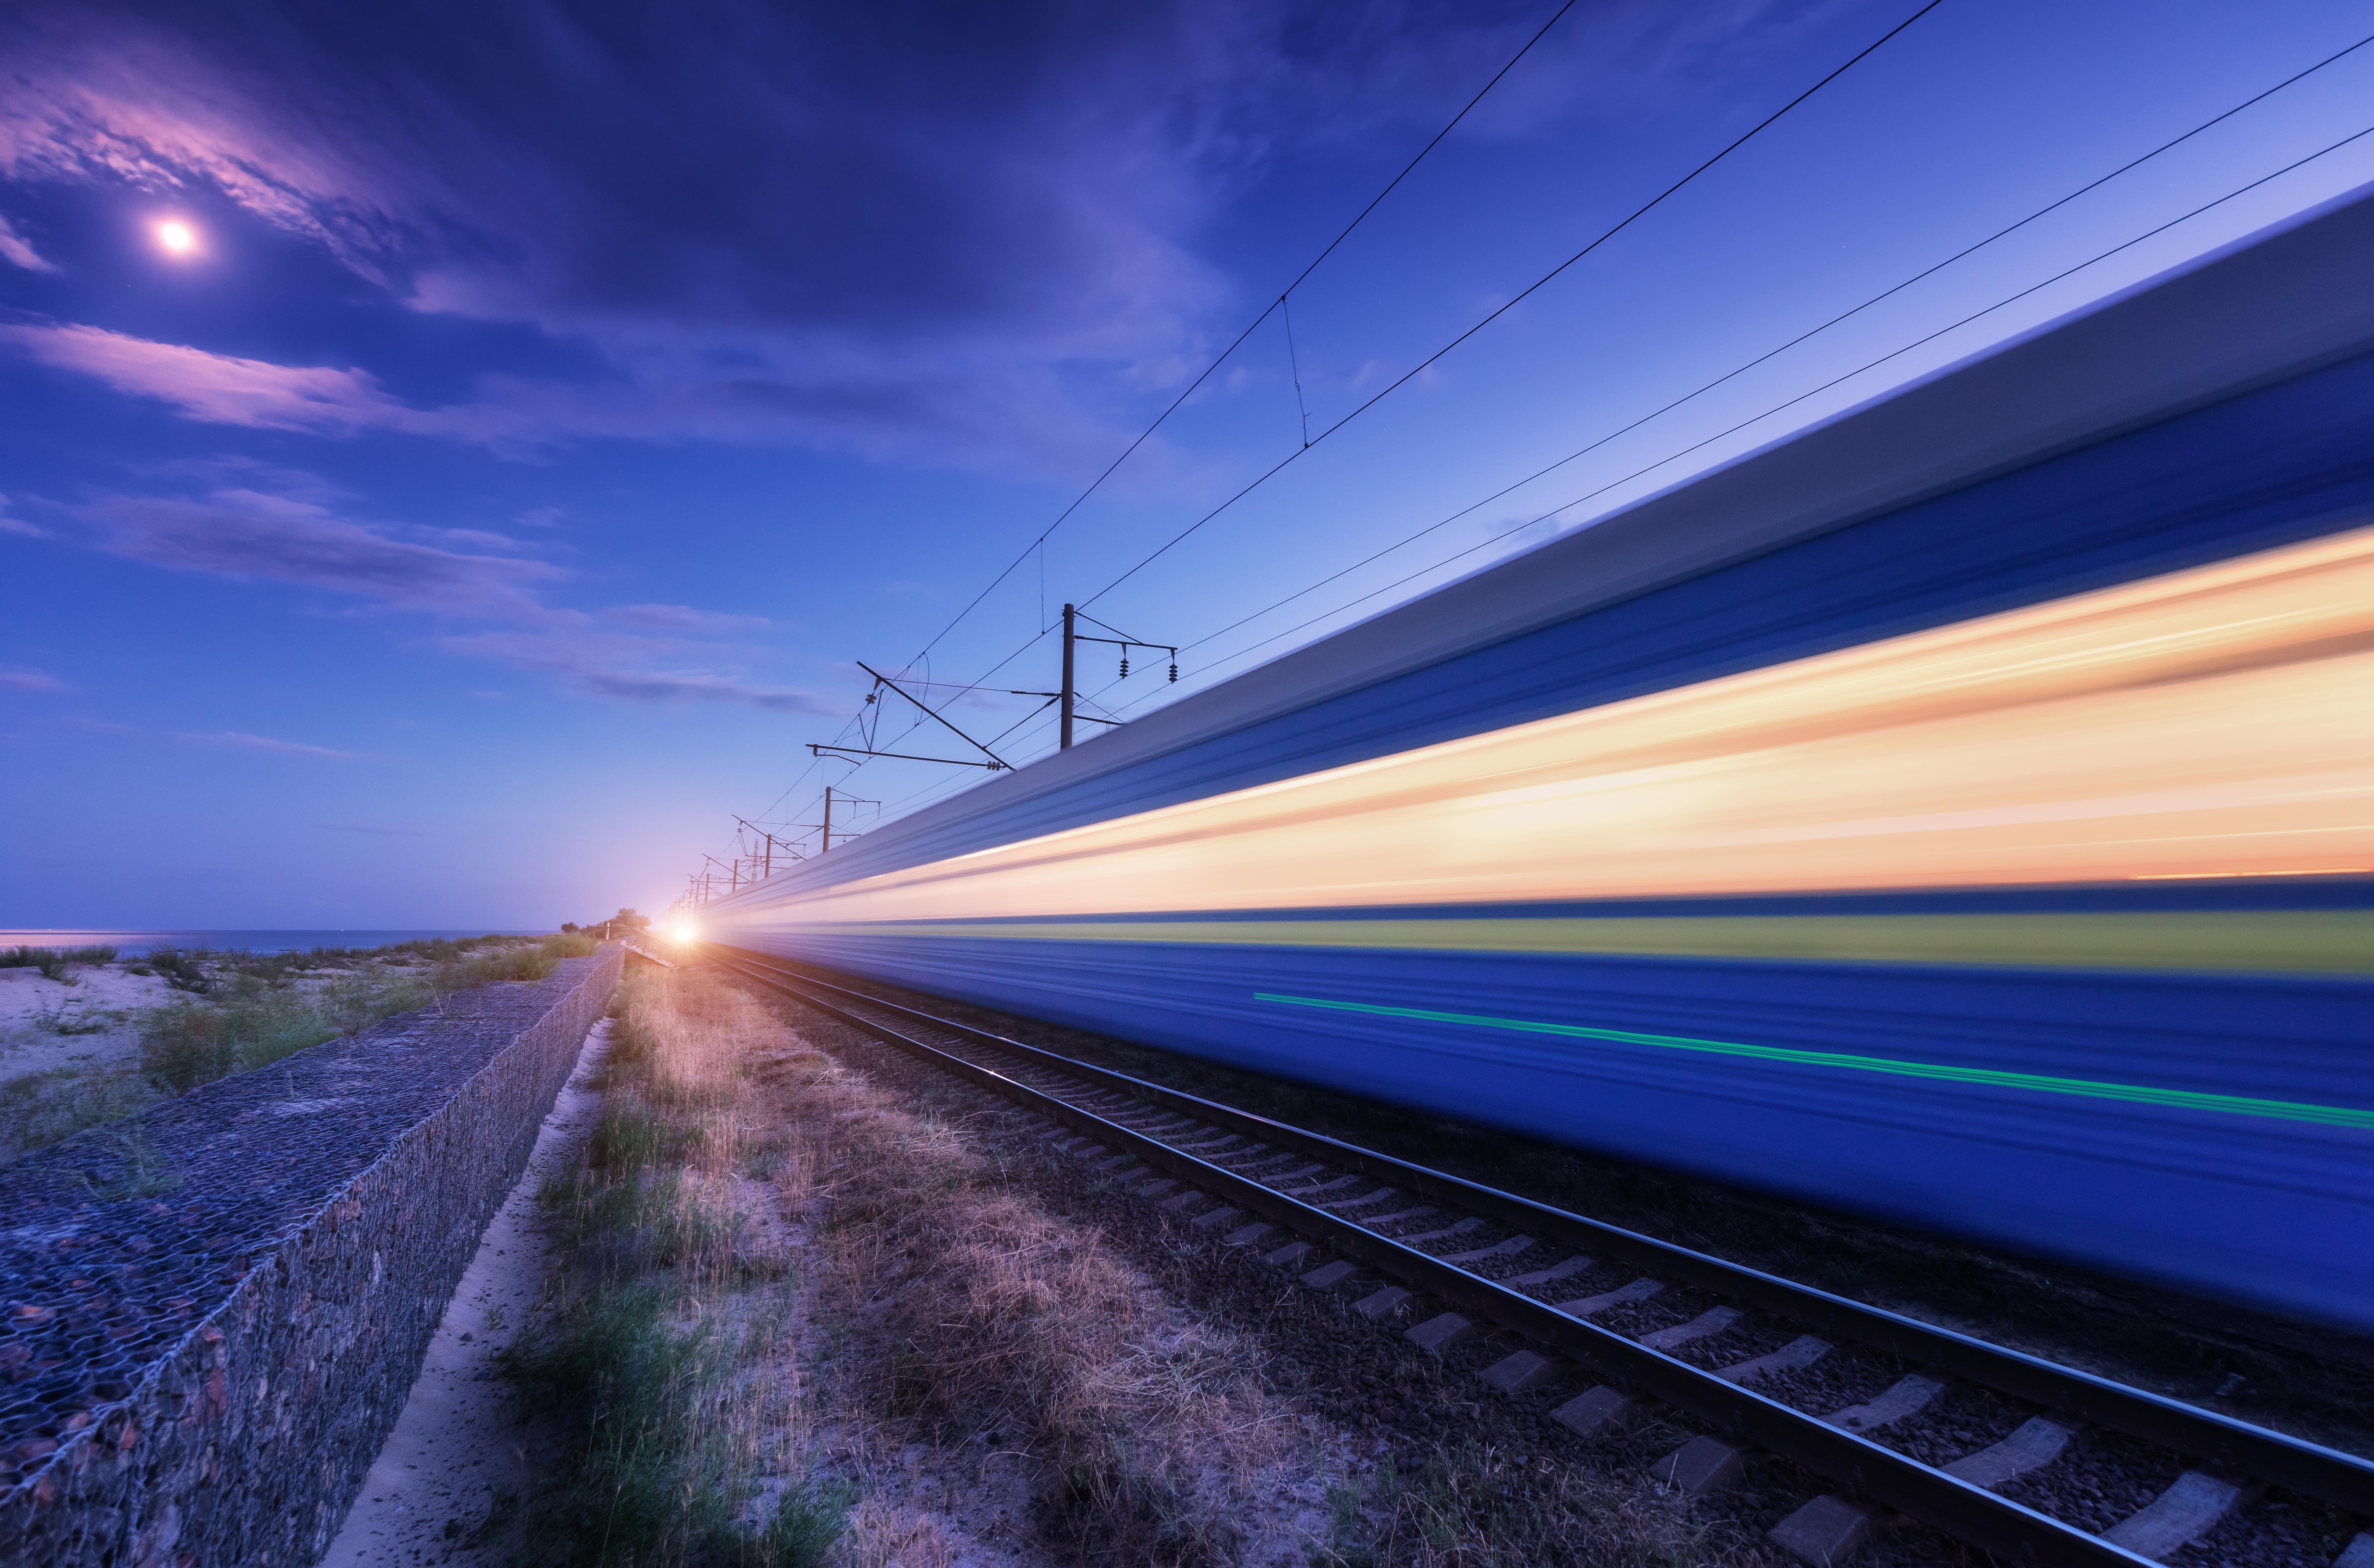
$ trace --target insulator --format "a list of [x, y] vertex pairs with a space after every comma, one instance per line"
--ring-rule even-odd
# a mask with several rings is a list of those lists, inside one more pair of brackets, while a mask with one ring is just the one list
[[1175, 684], [1178, 679], [1178, 668], [1175, 661], [1169, 666], [1169, 681]]
[[1122, 657], [1120, 663], [1120, 678], [1126, 678], [1129, 673], [1128, 660], [1125, 654]]

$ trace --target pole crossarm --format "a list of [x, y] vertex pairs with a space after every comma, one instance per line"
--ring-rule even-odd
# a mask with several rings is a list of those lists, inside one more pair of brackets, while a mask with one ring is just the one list
[[981, 766], [990, 771], [1007, 770], [1009, 766], [997, 759], [982, 762], [967, 759], [947, 759], [870, 750], [864, 748], [808, 743], [812, 754], [819, 755], [829, 752], [939, 763], [952, 766]]
[[[880, 685], [888, 686], [938, 723], [970, 745], [980, 751], [994, 764], [993, 771], [1007, 769], [1011, 766], [988, 747], [981, 743], [894, 681], [859, 661], [859, 667], [864, 670]], [[897, 754], [876, 753], [872, 755], [892, 755]], [[926, 758], [919, 760], [946, 760]]]

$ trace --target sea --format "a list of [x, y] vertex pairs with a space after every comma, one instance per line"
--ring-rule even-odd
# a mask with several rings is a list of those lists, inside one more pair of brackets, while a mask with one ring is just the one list
[[549, 933], [499, 929], [476, 928], [464, 930], [0, 930], [0, 950], [21, 945], [43, 947], [115, 946], [123, 956], [145, 954], [159, 948], [230, 950], [241, 949], [257, 954], [310, 950], [316, 947], [367, 948], [416, 940], [457, 939], [488, 935], [541, 935]]

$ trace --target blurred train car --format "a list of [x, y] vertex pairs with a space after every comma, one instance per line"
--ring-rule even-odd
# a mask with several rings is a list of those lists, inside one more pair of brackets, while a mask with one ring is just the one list
[[1126, 726], [869, 834], [702, 911], [716, 940], [2358, 1330], [2374, 1330], [2374, 198], [2362, 192], [1939, 373]]

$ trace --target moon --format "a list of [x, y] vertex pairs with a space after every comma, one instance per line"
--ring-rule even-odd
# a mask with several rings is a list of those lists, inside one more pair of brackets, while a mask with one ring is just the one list
[[156, 229], [158, 240], [167, 252], [178, 255], [188, 254], [195, 249], [197, 238], [194, 229], [187, 224], [173, 219], [159, 223]]

